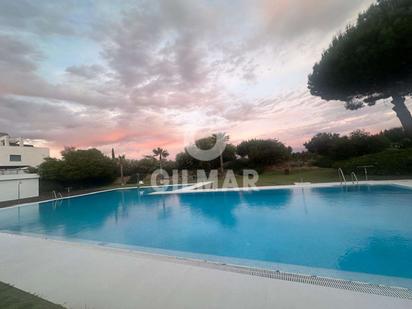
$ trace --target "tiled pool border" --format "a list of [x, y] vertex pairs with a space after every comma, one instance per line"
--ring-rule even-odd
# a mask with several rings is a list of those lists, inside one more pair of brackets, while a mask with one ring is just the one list
[[248, 266], [190, 257], [178, 256], [171, 254], [159, 253], [154, 250], [144, 250], [128, 249], [128, 246], [113, 246], [108, 243], [102, 243], [90, 241], [72, 241], [55, 238], [45, 237], [42, 235], [34, 235], [27, 233], [18, 233], [0, 232], [0, 233], [12, 235], [16, 237], [39, 238], [48, 241], [61, 243], [68, 246], [81, 247], [91, 247], [100, 250], [110, 251], [124, 254], [144, 257], [164, 261], [229, 272], [272, 279], [311, 285], [345, 290], [369, 294], [412, 300], [412, 289], [395, 286], [376, 284], [360, 281], [350, 280], [298, 273]]

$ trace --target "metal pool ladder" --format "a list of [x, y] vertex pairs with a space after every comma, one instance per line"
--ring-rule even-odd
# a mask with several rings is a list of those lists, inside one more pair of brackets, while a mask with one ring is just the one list
[[351, 175], [351, 180], [353, 184], [359, 184], [359, 181], [356, 174], [354, 173], [356, 172], [352, 172]]
[[54, 190], [53, 189], [52, 193], [55, 199], [62, 199], [63, 197], [61, 193], [59, 191], [56, 195], [56, 191]]
[[340, 168], [338, 168], [338, 172], [341, 182], [341, 186], [344, 182], [345, 185], [347, 185], [347, 182], [344, 174], [342, 169]]

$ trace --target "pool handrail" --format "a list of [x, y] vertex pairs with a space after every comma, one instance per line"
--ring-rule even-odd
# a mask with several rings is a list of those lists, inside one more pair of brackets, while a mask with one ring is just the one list
[[355, 172], [352, 172], [351, 175], [351, 180], [354, 185], [355, 183], [356, 181], [356, 184], [359, 184], [359, 181]]
[[347, 185], [347, 182], [344, 174], [342, 168], [338, 168], [338, 174], [340, 178], [341, 182], [341, 186], [344, 182], [345, 185]]

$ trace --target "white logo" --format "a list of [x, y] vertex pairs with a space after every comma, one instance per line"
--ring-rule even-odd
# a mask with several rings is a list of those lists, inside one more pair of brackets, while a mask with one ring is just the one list
[[224, 133], [218, 133], [213, 135], [215, 142], [214, 146], [212, 148], [205, 150], [199, 148], [194, 141], [194, 132], [190, 131], [185, 136], [185, 142], [190, 141], [188, 146], [185, 148], [188, 154], [194, 158], [200, 161], [211, 161], [219, 157], [224, 151], [226, 147], [227, 137]]

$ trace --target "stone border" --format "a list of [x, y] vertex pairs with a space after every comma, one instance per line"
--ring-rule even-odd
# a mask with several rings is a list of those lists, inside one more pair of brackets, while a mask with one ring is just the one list
[[101, 244], [97, 243], [69, 241], [44, 237], [40, 235], [16, 234], [14, 233], [0, 232], [0, 234], [6, 234], [15, 237], [36, 238], [49, 242], [56, 242], [71, 247], [78, 247], [91, 248], [95, 250], [109, 251], [115, 253], [152, 259], [210, 269], [266, 278], [269, 279], [280, 280], [323, 287], [339, 289], [362, 293], [412, 300], [412, 289], [393, 286], [388, 286], [358, 281], [353, 281], [342, 279], [288, 272], [260, 268], [206, 260], [198, 258], [182, 257], [160, 253], [117, 247], [113, 247], [107, 244]]

